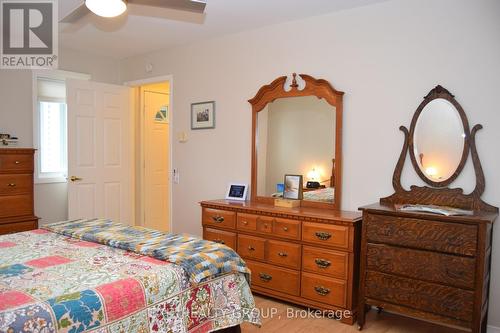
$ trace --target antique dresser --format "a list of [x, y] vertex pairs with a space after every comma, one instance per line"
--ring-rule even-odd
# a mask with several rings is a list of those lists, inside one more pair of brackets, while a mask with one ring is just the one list
[[[488, 313], [488, 301], [493, 224], [498, 214], [498, 208], [488, 205], [480, 199], [485, 187], [485, 180], [475, 145], [475, 133], [483, 127], [477, 125], [470, 131], [465, 113], [453, 96], [441, 86], [437, 86], [427, 95], [415, 114], [409, 131], [404, 127], [400, 127], [405, 135], [405, 143], [393, 177], [395, 193], [375, 204], [361, 208], [363, 214], [359, 316], [358, 323], [361, 330], [365, 321], [365, 310], [371, 306], [428, 321], [461, 328], [473, 332], [486, 332]], [[461, 172], [470, 151], [475, 172], [477, 185], [471, 194], [464, 194], [462, 189], [448, 187]], [[401, 174], [408, 152], [412, 160], [415, 171], [429, 186], [412, 186], [408, 191], [401, 186]], [[435, 133], [441, 124], [446, 124], [445, 138], [442, 133]], [[450, 152], [449, 142], [456, 142], [456, 152]]]
[[33, 174], [34, 172], [34, 149], [0, 148], [0, 234], [12, 233], [26, 231], [38, 228], [38, 219], [34, 214]]
[[[283, 76], [260, 88], [254, 98], [249, 101], [252, 106], [252, 179], [250, 200], [243, 202], [220, 200], [202, 202], [203, 238], [225, 244], [236, 250], [245, 260], [252, 271], [252, 291], [316, 309], [331, 311], [327, 314], [351, 325], [356, 319], [358, 298], [357, 294], [361, 221], [361, 213], [340, 211], [341, 194], [342, 144], [342, 103], [343, 93], [334, 89], [327, 81], [302, 74], [289, 76]], [[300, 201], [300, 207], [288, 208], [275, 206], [275, 196], [282, 196], [278, 189], [287, 183], [285, 175], [310, 181], [309, 187], [295, 183], [296, 203]]]

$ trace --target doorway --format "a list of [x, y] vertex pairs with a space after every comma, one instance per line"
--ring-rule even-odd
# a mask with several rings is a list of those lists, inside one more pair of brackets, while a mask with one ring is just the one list
[[156, 83], [145, 84], [138, 87], [139, 101], [139, 123], [138, 134], [139, 148], [138, 184], [141, 193], [137, 201], [139, 208], [138, 224], [148, 228], [167, 232], [171, 232], [171, 181], [170, 177], [171, 161], [171, 141], [170, 136], [171, 103], [170, 98], [171, 84], [170, 80]]

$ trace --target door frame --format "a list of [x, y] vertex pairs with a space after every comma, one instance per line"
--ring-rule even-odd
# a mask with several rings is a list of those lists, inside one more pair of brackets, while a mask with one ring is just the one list
[[174, 125], [172, 113], [174, 109], [173, 86], [173, 75], [164, 75], [149, 78], [123, 82], [124, 85], [137, 89], [136, 96], [139, 95], [135, 104], [132, 109], [135, 114], [138, 115], [139, 124], [141, 131], [139, 136], [141, 144], [139, 165], [140, 167], [140, 187], [139, 191], [141, 200], [138, 208], [140, 216], [139, 220], [135, 223], [144, 226], [145, 209], [143, 200], [145, 192], [145, 186], [144, 182], [145, 176], [144, 172], [145, 152], [141, 145], [144, 143], [144, 128], [145, 122], [143, 110], [143, 100], [140, 91], [141, 86], [169, 81], [169, 110], [168, 114], [169, 126], [169, 136], [168, 140], [169, 156], [169, 168], [168, 170], [170, 179], [168, 193], [169, 191], [169, 219], [168, 228], [169, 232], [173, 232], [173, 176], [173, 161]]

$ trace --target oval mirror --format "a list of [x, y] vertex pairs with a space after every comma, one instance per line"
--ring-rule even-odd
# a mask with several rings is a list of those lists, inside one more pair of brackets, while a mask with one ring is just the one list
[[440, 187], [448, 185], [456, 178], [463, 168], [468, 152], [468, 146], [467, 142], [469, 130], [465, 114], [451, 95], [446, 98], [440, 97], [425, 101], [418, 109], [411, 127], [410, 136], [410, 153], [412, 161], [417, 172], [425, 182], [436, 187]]

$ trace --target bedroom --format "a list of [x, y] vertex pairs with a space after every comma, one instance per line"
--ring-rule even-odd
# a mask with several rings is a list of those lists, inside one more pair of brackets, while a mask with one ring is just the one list
[[[234, 3], [229, 1], [213, 0], [207, 2], [203, 22], [194, 14], [172, 10], [159, 11], [154, 18], [149, 10], [142, 17], [138, 9], [117, 19], [116, 23], [88, 16], [75, 23], [59, 27], [59, 70], [88, 75], [96, 82], [116, 85], [152, 83], [172, 77], [171, 124], [171, 179], [175, 168], [179, 183], [171, 181], [171, 232], [188, 233], [199, 237], [203, 235], [201, 201], [224, 198], [229, 183], [252, 184], [252, 106], [248, 101], [256, 96], [260, 88], [279, 77], [301, 72], [328, 81], [334, 88], [344, 92], [343, 98], [341, 192], [341, 209], [357, 213], [358, 209], [393, 194], [391, 180], [405, 138], [398, 128], [403, 125], [409, 128], [412, 116], [429, 91], [439, 84], [449, 90], [464, 110], [471, 128], [478, 123], [485, 127], [477, 135], [476, 144], [486, 181], [483, 201], [498, 207], [500, 203], [497, 148], [500, 119], [495, 109], [496, 89], [500, 85], [499, 2], [494, 0], [468, 1], [439, 0], [435, 1], [398, 0], [380, 1], [259, 1]], [[18, 148], [36, 148], [35, 134], [33, 72], [22, 69], [0, 69], [0, 132], [19, 137]], [[34, 212], [41, 226], [68, 219], [68, 183], [38, 183], [34, 185]], [[497, 257], [498, 233], [494, 227], [489, 298], [488, 332], [497, 332], [500, 325], [500, 287], [495, 282], [500, 273]], [[331, 331], [353, 330], [357, 327], [318, 319], [291, 318], [284, 321], [266, 318], [263, 311], [263, 332], [277, 331], [288, 322], [299, 331], [299, 327], [331, 325]], [[383, 328], [430, 331], [419, 321], [407, 321], [384, 311], [377, 317], [372, 309], [368, 314], [365, 331], [370, 332], [380, 322]], [[191, 130], [191, 104], [215, 100], [215, 129]], [[474, 168], [470, 156], [462, 173], [450, 187], [463, 187], [466, 194], [475, 188]], [[408, 157], [404, 171], [404, 187], [426, 184], [414, 170]], [[258, 305], [285, 311], [291, 305], [275, 298], [257, 297]], [[59, 13], [69, 12], [66, 3], [78, 6], [78, 1], [59, 1]], [[304, 183], [313, 166], [309, 165], [304, 173]], [[435, 332], [446, 332], [441, 326], [432, 326]], [[306, 123], [304, 127], [315, 128], [318, 124]], [[329, 175], [329, 166], [323, 168], [324, 175]], [[252, 327], [244, 325], [243, 330], [253, 331]]]

